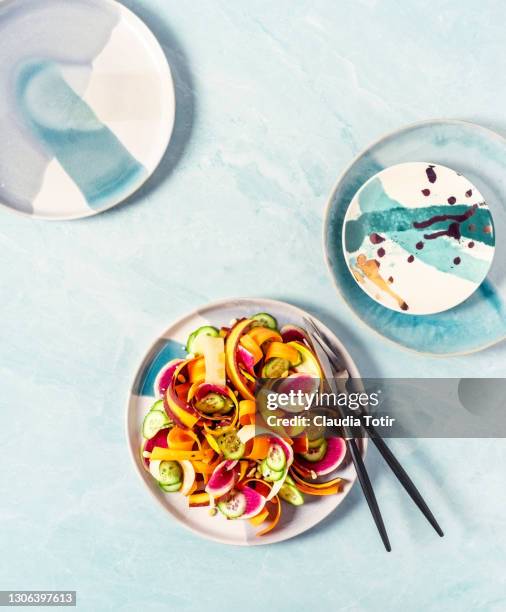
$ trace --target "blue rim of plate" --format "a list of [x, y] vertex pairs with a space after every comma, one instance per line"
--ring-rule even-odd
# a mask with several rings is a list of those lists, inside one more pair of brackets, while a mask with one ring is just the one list
[[[506, 338], [506, 257], [500, 251], [500, 233], [506, 234], [506, 208], [500, 203], [506, 201], [506, 139], [492, 130], [470, 122], [456, 120], [437, 119], [413, 123], [381, 137], [356, 156], [337, 180], [326, 203], [323, 228], [323, 242], [324, 258], [338, 293], [356, 317], [379, 336], [404, 349], [423, 354], [437, 356], [464, 355], [482, 350]], [[461, 172], [475, 184], [484, 196], [489, 205], [495, 220], [498, 248], [489, 276], [468, 300], [448, 311], [434, 315], [407, 315], [388, 310], [374, 301], [358, 287], [348, 270], [342, 251], [341, 237], [343, 220], [348, 206], [356, 192], [371, 176], [391, 165], [408, 161], [426, 161], [430, 158], [431, 162], [447, 166]], [[488, 165], [469, 165], [471, 157], [469, 148], [476, 158], [488, 159]], [[419, 140], [421, 132], [433, 140], [429, 145]], [[410, 137], [416, 131], [418, 139], [410, 143]]]

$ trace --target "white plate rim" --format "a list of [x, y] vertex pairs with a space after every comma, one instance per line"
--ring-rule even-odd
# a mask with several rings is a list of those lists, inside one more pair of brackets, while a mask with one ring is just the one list
[[167, 151], [173, 134], [176, 112], [176, 99], [174, 82], [171, 69], [161, 44], [146, 23], [133, 11], [118, 0], [99, 0], [105, 4], [115, 7], [122, 15], [133, 21], [145, 40], [149, 42], [151, 48], [158, 49], [159, 51], [157, 60], [167, 73], [169, 87], [167, 92], [170, 96], [172, 112], [168, 118], [166, 133], [158, 158], [151, 171], [137, 183], [127, 196], [121, 196], [113, 198], [110, 204], [99, 209], [91, 209], [86, 212], [64, 215], [50, 216], [34, 213], [30, 213], [16, 209], [0, 200], [0, 208], [20, 217], [43, 221], [68, 221], [88, 218], [102, 213], [122, 203], [135, 194], [154, 174]]
[[469, 355], [479, 352], [506, 340], [506, 334], [492, 341], [468, 350], [444, 353], [435, 353], [428, 351], [421, 351], [404, 345], [384, 335], [357, 314], [341, 290], [333, 274], [326, 242], [331, 206], [337, 190], [344, 178], [361, 157], [370, 150], [385, 141], [394, 138], [402, 133], [416, 128], [433, 124], [446, 124], [461, 125], [473, 128], [483, 132], [490, 137], [506, 145], [506, 137], [489, 128], [470, 121], [456, 119], [435, 118], [410, 123], [400, 128], [384, 134], [368, 145], [357, 154], [339, 175], [331, 190], [324, 207], [322, 230], [322, 244], [323, 256], [329, 275], [338, 295], [357, 321], [363, 326], [374, 333], [378, 337], [392, 345], [412, 354], [432, 357], [440, 359]]
[[[312, 317], [335, 344], [350, 367], [349, 371], [353, 377], [360, 378], [360, 373], [354, 361], [340, 339], [325, 325], [316, 317], [299, 307], [284, 301], [265, 298], [247, 297], [232, 297], [213, 301], [193, 310], [174, 320], [151, 344], [144, 352], [137, 365], [128, 390], [124, 423], [126, 439], [129, 455], [135, 471], [143, 487], [164, 511], [187, 530], [204, 539], [226, 545], [250, 547], [255, 546], [265, 546], [282, 542], [296, 537], [313, 528], [330, 515], [344, 500], [348, 496], [356, 482], [357, 476], [350, 480], [350, 485], [346, 492], [334, 498], [336, 503], [328, 508], [328, 512], [321, 516], [318, 522], [287, 535], [273, 533], [268, 540], [261, 538], [249, 541], [231, 541], [215, 536], [205, 534], [184, 522], [155, 494], [153, 488], [149, 487], [143, 477], [145, 472], [139, 464], [137, 453], [131, 444], [130, 431], [130, 417], [132, 402], [132, 390], [140, 370], [160, 339], [168, 337], [168, 332], [190, 318], [202, 316], [205, 311], [226, 306], [233, 302], [254, 302], [267, 311], [270, 306], [289, 308], [295, 313]], [[369, 439], [365, 436], [362, 440], [362, 455], [365, 459]]]

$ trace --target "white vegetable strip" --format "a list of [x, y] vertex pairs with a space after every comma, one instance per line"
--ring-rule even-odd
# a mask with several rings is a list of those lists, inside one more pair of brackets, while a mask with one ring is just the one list
[[160, 470], [159, 470], [161, 462], [160, 460], [153, 460], [155, 461], [150, 461], [149, 466], [149, 470], [152, 476], [158, 481], [160, 481]]
[[188, 495], [195, 481], [196, 475], [195, 470], [191, 462], [187, 460], [182, 460], [178, 462], [181, 466], [183, 473], [183, 482], [180, 491], [183, 495]]

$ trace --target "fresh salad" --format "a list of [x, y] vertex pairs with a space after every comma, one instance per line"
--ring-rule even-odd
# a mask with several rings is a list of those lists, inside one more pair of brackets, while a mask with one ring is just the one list
[[316, 430], [301, 431], [288, 429], [264, 431], [259, 427], [255, 391], [257, 381], [265, 379], [283, 379], [296, 384], [323, 379], [319, 362], [303, 329], [288, 324], [279, 330], [277, 320], [266, 312], [232, 322], [230, 327], [203, 326], [191, 333], [186, 344], [187, 359], [174, 359], [162, 369], [155, 382], [156, 400], [144, 419], [142, 427], [143, 442], [141, 452], [144, 465], [166, 494], [177, 493], [186, 497], [189, 507], [208, 506], [211, 516], [220, 513], [228, 519], [248, 520], [258, 528], [257, 536], [267, 535], [278, 524], [282, 510], [282, 500], [297, 507], [304, 503], [304, 495], [332, 495], [341, 492], [344, 481], [340, 478], [325, 479], [344, 461], [347, 447], [341, 438], [325, 438]]

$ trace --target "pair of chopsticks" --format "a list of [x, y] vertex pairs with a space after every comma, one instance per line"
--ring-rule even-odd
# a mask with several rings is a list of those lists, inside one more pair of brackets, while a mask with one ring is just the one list
[[[367, 432], [384, 459], [408, 494], [441, 538], [444, 534], [431, 511], [407, 473], [372, 425], [367, 425], [361, 420], [363, 429]], [[359, 481], [380, 535], [387, 551], [391, 552], [391, 546], [371, 482], [364, 464], [356, 441], [349, 427], [344, 426], [343, 429], [346, 445], [355, 467]], [[313, 331], [308, 332], [314, 344], [314, 348], [320, 360], [324, 374], [332, 390], [336, 395], [339, 391], [335, 376], [344, 370], [339, 358], [331, 347], [331, 343], [325, 335], [316, 325], [312, 319], [304, 317], [305, 324]], [[342, 408], [338, 406], [341, 417], [345, 416]]]

